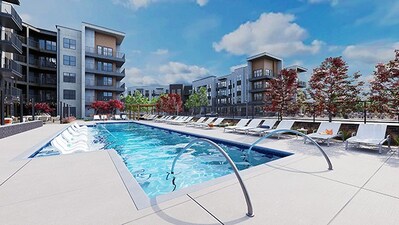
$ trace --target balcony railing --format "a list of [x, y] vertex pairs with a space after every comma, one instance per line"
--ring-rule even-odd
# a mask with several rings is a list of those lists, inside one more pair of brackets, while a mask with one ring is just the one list
[[21, 65], [17, 63], [13, 60], [6, 57], [1, 59], [2, 64], [1, 62], [1, 68], [2, 70], [6, 70], [17, 76], [22, 77], [21, 71], [22, 69]]
[[[33, 48], [39, 49], [41, 51], [56, 52], [56, 46], [47, 45], [44, 43], [40, 44], [40, 42], [32, 38], [29, 38], [28, 41], [28, 45]], [[46, 40], [42, 40], [40, 41], [44, 41]]]
[[46, 60], [42, 59], [31, 59], [29, 62], [30, 65], [33, 65], [38, 67], [41, 68], [56, 69], [56, 64], [57, 63]]
[[125, 69], [120, 68], [111, 70], [104, 70], [101, 68], [97, 68], [92, 65], [94, 64], [86, 64], [86, 72], [99, 74], [103, 74], [107, 75], [114, 76], [124, 77], [125, 75]]
[[[10, 15], [10, 17], [14, 20], [16, 27], [20, 28], [18, 29], [21, 30], [22, 30], [22, 20], [20, 16], [18, 14], [14, 8], [11, 4], [9, 4], [2, 2], [0, 8], [1, 6], [1, 13]], [[8, 23], [7, 26], [5, 27], [8, 27]]]
[[22, 55], [14, 54], [14, 60], [18, 62], [26, 63], [27, 61], [26, 62], [26, 57]]
[[272, 75], [273, 74], [269, 75], [263, 75], [255, 77], [251, 77], [249, 80], [250, 82], [260, 80], [267, 79], [271, 79], [276, 77], [276, 75]]
[[29, 83], [31, 83], [39, 85], [56, 85], [57, 83], [57, 81], [55, 77], [53, 78], [51, 78], [41, 75], [37, 76], [30, 76], [29, 79]]
[[304, 81], [298, 81], [298, 87], [302, 88], [306, 88], [306, 82]]
[[20, 97], [21, 93], [22, 93], [21, 89], [19, 89], [15, 87], [12, 87], [5, 89], [5, 95], [7, 96]]
[[112, 55], [106, 55], [98, 52], [97, 49], [97, 48], [86, 46], [85, 48], [85, 52], [88, 53], [98, 56], [102, 58], [111, 58], [123, 59], [124, 61], [125, 57], [125, 54], [121, 52], [113, 52]]
[[[22, 43], [16, 34], [12, 33], [13, 32], [3, 30], [2, 32], [1, 30], [1, 41], [6, 42], [7, 42], [9, 47], [7, 48], [3, 48], [7, 51], [11, 52], [16, 53], [15, 50], [20, 54], [22, 54]], [[9, 48], [11, 47], [12, 45], [12, 48]], [[13, 50], [15, 51], [12, 51]]]

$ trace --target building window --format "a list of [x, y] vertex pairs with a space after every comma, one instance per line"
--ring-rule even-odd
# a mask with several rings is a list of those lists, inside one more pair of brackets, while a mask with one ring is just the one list
[[76, 49], [76, 40], [67, 38], [63, 38], [63, 47], [65, 48], [72, 49]]
[[72, 73], [64, 72], [63, 75], [63, 82], [72, 83], [76, 83], [76, 73]]
[[269, 69], [265, 69], [265, 75], [268, 76], [272, 76], [272, 71]]
[[261, 93], [256, 93], [252, 96], [254, 97], [254, 101], [263, 101], [263, 94]]
[[112, 82], [113, 84], [112, 77], [103, 77], [102, 81], [103, 79], [103, 81], [102, 85], [105, 86], [112, 86], [113, 85]]
[[76, 57], [74, 56], [64, 55], [63, 58], [63, 64], [66, 65], [72, 66], [76, 66]]
[[105, 101], [111, 100], [113, 97], [113, 96], [112, 92], [103, 92], [102, 95], [102, 100]]
[[70, 90], [67, 89], [63, 90], [63, 98], [66, 99], [71, 100], [75, 100], [76, 98], [76, 91], [74, 90]]
[[259, 70], [254, 70], [253, 72], [253, 76], [254, 78], [259, 77], [263, 75], [262, 69], [257, 69]]
[[236, 89], [237, 91], [241, 91], [242, 90], [242, 86], [237, 84], [237, 88]]
[[[56, 42], [47, 40], [40, 39], [38, 42], [39, 44], [39, 48], [42, 49], [49, 51], [56, 51], [57, 49], [57, 47]], [[36, 41], [34, 40], [32, 39], [32, 41]]]
[[108, 56], [112, 57], [113, 55], [113, 49], [108, 47], [102, 46], [97, 46], [97, 53], [100, 55]]
[[97, 69], [103, 71], [112, 72], [113, 70], [113, 64], [111, 63], [101, 62], [97, 62]]
[[259, 82], [254, 82], [253, 85], [254, 89], [262, 89], [264, 86], [262, 81], [257, 81]]

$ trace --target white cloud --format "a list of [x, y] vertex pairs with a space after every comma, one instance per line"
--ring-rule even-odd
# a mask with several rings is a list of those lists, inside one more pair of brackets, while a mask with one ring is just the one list
[[174, 83], [191, 83], [193, 80], [209, 75], [209, 71], [205, 68], [194, 65], [187, 65], [183, 63], [179, 62], [169, 62], [166, 64], [162, 65], [155, 71], [151, 71], [145, 72], [138, 68], [134, 67], [126, 69], [126, 74], [125, 81], [128, 87], [133, 86], [138, 86], [161, 85], [166, 85]]
[[350, 45], [345, 48], [343, 52], [344, 57], [350, 60], [367, 64], [374, 64], [382, 62], [386, 62], [394, 58], [394, 50], [399, 48], [399, 42], [391, 42], [391, 43], [384, 41], [376, 42], [354, 45]]
[[310, 53], [313, 54], [318, 52], [324, 43], [318, 40], [313, 40], [310, 45], [305, 44], [304, 41], [308, 36], [306, 30], [294, 22], [295, 16], [291, 14], [275, 13], [262, 13], [258, 20], [251, 22], [249, 21], [241, 25], [234, 31], [228, 34], [224, 35], [218, 43], [214, 42], [213, 45], [214, 49], [218, 52], [223, 50], [236, 55], [248, 55], [257, 54], [263, 52], [268, 52], [283, 57], [306, 53]]
[[308, 2], [312, 4], [323, 3], [330, 3], [332, 7], [333, 6], [334, 6], [338, 4], [339, 0], [308, 0]]
[[201, 6], [205, 6], [208, 2], [208, 0], [196, 0], [196, 2], [199, 6], [203, 7]]
[[152, 54], [159, 55], [165, 55], [169, 53], [168, 49], [157, 49], [156, 51], [152, 52]]
[[114, 5], [115, 4], [118, 4], [123, 5], [123, 6], [132, 8], [136, 10], [141, 8], [145, 8], [150, 4], [157, 1], [158, 0], [113, 0]]

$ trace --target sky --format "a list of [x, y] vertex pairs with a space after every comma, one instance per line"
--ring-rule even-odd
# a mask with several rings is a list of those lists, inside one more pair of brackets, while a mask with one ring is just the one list
[[56, 0], [21, 0], [21, 5], [15, 7], [24, 21], [34, 26], [55, 31], [55, 25], [63, 25], [73, 28], [80, 29], [82, 21], [118, 30], [126, 34], [121, 50], [126, 54], [126, 76], [124, 80], [128, 87], [143, 85], [167, 85], [171, 83], [181, 83], [190, 84], [193, 80], [210, 75], [220, 76], [228, 74], [237, 66], [245, 64], [248, 57], [263, 52], [267, 52], [283, 59], [284, 66], [299, 65], [308, 69], [308, 73], [300, 76], [301, 80], [308, 81], [312, 70], [319, 65], [325, 58], [341, 56], [348, 64], [350, 74], [360, 71], [363, 80], [371, 80], [375, 63], [386, 62], [394, 58], [394, 49], [399, 49], [399, 0], [288, 0], [283, 1], [267, 0]]

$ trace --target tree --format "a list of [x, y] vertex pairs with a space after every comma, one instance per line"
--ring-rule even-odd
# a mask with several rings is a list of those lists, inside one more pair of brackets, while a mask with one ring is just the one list
[[160, 96], [160, 99], [157, 104], [157, 110], [160, 111], [166, 112], [170, 114], [172, 114], [177, 113], [182, 111], [182, 101], [180, 95], [176, 94], [166, 94]]
[[370, 99], [373, 103], [373, 108], [377, 111], [382, 112], [386, 112], [391, 113], [398, 112], [399, 108], [399, 50], [395, 50], [395, 59], [391, 60], [385, 64], [380, 63], [375, 66], [374, 77], [372, 81], [370, 82], [371, 86], [371, 93]]
[[208, 100], [207, 91], [205, 87], [201, 87], [198, 91], [199, 92], [193, 92], [189, 97], [185, 104], [185, 107], [189, 109], [192, 109], [192, 114], [194, 113], [194, 109], [199, 107], [200, 111], [200, 115], [202, 113], [201, 110], [201, 107], [209, 105], [208, 104]]
[[110, 110], [110, 106], [108, 102], [102, 101], [97, 101], [93, 102], [90, 106], [90, 108], [91, 108], [95, 110], [95, 114], [104, 113], [108, 113]]
[[307, 108], [308, 107], [306, 103], [306, 95], [304, 91], [305, 90], [299, 89], [297, 91], [296, 100], [298, 108], [300, 114], [303, 115]]
[[120, 100], [114, 99], [112, 99], [108, 101], [109, 107], [112, 113], [115, 114], [117, 109], [120, 110], [122, 110], [124, 107], [123, 101], [122, 103]]
[[265, 99], [266, 103], [265, 110], [268, 111], [278, 112], [280, 120], [284, 116], [295, 113], [297, 112], [298, 108], [295, 98], [297, 92], [298, 84], [297, 79], [297, 75], [296, 71], [292, 69], [288, 70], [287, 69], [283, 69], [278, 77], [270, 80], [266, 88], [265, 95]]
[[139, 105], [146, 104], [148, 103], [148, 98], [144, 97], [141, 93], [140, 91], [135, 91], [133, 95], [128, 95], [122, 98], [123, 103], [124, 101], [125, 109], [128, 110], [131, 114], [131, 112], [136, 113], [140, 113], [139, 110], [140, 109]]
[[340, 57], [331, 57], [324, 60], [319, 67], [315, 68], [309, 82], [308, 92], [315, 102], [315, 106], [316, 114], [320, 114], [327, 110], [330, 123], [333, 115], [340, 111], [344, 114], [352, 110], [356, 102], [359, 101], [359, 94], [364, 83], [357, 80], [361, 75], [358, 71], [351, 76], [348, 75], [348, 67], [346, 62]]
[[34, 107], [35, 109], [35, 110], [39, 111], [39, 113], [41, 112], [46, 113], [50, 113], [54, 111], [54, 109], [53, 107], [52, 109], [48, 103], [35, 103]]

